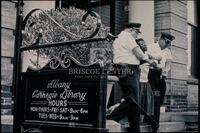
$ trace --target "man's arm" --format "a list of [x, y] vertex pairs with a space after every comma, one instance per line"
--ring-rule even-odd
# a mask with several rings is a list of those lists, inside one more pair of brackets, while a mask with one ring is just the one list
[[162, 59], [162, 57], [160, 56], [155, 57], [152, 55], [148, 53], [147, 53], [150, 59], [155, 59], [153, 60], [161, 61]]
[[153, 66], [156, 66], [156, 63], [153, 61], [145, 57], [144, 53], [143, 52], [138, 45], [137, 47], [133, 48], [132, 51], [135, 56], [141, 61], [144, 61], [148, 63]]
[[165, 77], [166, 77], [170, 69], [170, 63], [173, 61], [171, 59], [167, 59], [165, 63], [165, 66], [162, 70], [162, 76]]

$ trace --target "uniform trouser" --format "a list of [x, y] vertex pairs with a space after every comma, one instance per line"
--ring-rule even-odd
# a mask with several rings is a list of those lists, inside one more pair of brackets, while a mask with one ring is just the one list
[[108, 119], [111, 119], [117, 121], [121, 120], [123, 117], [128, 116], [128, 119], [130, 126], [128, 129], [128, 132], [140, 132], [139, 124], [140, 122], [140, 110], [138, 106], [137, 105], [139, 102], [139, 86], [140, 70], [139, 66], [137, 66], [129, 65], [129, 68], [127, 69], [131, 69], [133, 73], [131, 74], [127, 74], [127, 75], [123, 77], [119, 76], [119, 82], [118, 82], [122, 90], [124, 97], [125, 101], [121, 103], [120, 104], [109, 116], [108, 114]]
[[160, 78], [161, 73], [162, 72], [157, 70], [151, 69], [150, 69], [148, 77], [149, 78], [149, 82], [153, 91], [154, 95], [154, 115], [150, 116], [145, 116], [144, 118], [144, 122], [145, 122], [150, 125], [151, 125], [153, 133], [154, 132], [156, 132], [158, 130], [159, 126], [160, 112], [160, 108], [162, 105], [164, 101], [164, 98], [166, 89], [166, 85], [165, 80]]

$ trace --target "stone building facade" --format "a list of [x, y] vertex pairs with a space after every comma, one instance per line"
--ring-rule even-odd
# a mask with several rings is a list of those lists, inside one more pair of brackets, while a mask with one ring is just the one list
[[156, 1], [155, 4], [155, 36], [159, 36], [160, 32], [165, 31], [169, 32], [174, 35], [176, 39], [175, 40], [172, 45], [171, 51], [174, 60], [171, 65], [171, 70], [168, 76], [168, 89], [166, 95], [166, 100], [165, 104], [167, 108], [167, 111], [186, 111], [187, 109], [187, 91], [188, 93], [187, 86], [187, 81], [188, 77], [187, 73], [183, 73], [187, 71], [187, 56], [186, 52], [187, 48], [187, 3], [184, 1]]
[[[199, 2], [189, 3], [186, 1], [181, 0], [165, 1], [125, 1], [111, 0], [107, 2], [103, 0], [89, 0], [88, 2], [89, 3], [80, 8], [87, 8], [97, 12], [100, 14], [103, 23], [111, 27], [111, 33], [118, 34], [122, 29], [124, 24], [128, 22], [135, 21], [142, 23], [142, 29], [143, 34], [141, 36], [145, 39], [147, 43], [154, 43], [157, 38], [159, 37], [161, 32], [166, 31], [174, 35], [176, 38], [172, 45], [172, 55], [174, 59], [171, 65], [171, 70], [167, 78], [167, 91], [165, 101], [163, 108], [165, 112], [174, 112], [197, 111], [198, 103], [198, 82], [197, 78], [198, 60], [195, 55], [199, 54], [197, 49], [198, 45], [197, 38], [194, 44], [194, 34], [198, 26], [196, 18], [197, 18], [197, 10], [195, 11]], [[14, 50], [14, 39], [16, 16], [16, 3], [11, 1], [2, 1], [2, 8], [1, 39], [2, 49], [1, 54], [1, 70], [2, 74], [1, 76], [2, 92], [1, 102], [3, 106], [2, 111], [3, 114], [10, 113], [12, 89], [12, 74], [13, 66], [12, 62]], [[63, 7], [67, 4], [78, 5], [78, 0], [70, 3], [63, 0], [58, 0], [54, 1], [46, 1], [42, 4], [36, 1], [24, 1], [24, 16], [32, 9], [37, 8], [48, 9], [58, 7]], [[120, 90], [117, 84], [114, 88], [111, 99], [112, 103], [118, 102]], [[188, 73], [188, 66], [192, 66], [192, 72]], [[192, 26], [193, 32], [189, 33], [189, 26]], [[192, 14], [194, 18], [188, 20]], [[192, 9], [191, 14], [187, 13]], [[187, 6], [191, 4], [191, 7]]]
[[15, 42], [15, 37], [16, 17], [16, 3], [11, 1], [1, 1], [1, 114], [11, 114], [12, 112], [12, 104], [13, 106], [12, 97], [12, 93], [13, 67], [14, 48]]

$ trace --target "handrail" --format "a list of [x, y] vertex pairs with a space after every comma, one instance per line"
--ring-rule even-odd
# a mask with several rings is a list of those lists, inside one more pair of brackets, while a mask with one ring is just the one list
[[69, 45], [67, 46], [74, 44], [72, 45], [77, 44], [86, 43], [100, 41], [104, 41], [108, 39], [105, 38], [89, 38], [87, 39], [75, 40], [63, 42], [58, 42], [46, 44], [40, 45], [34, 45], [23, 47], [20, 48], [21, 53], [22, 51], [33, 50], [37, 49], [46, 48], [55, 47], [64, 46]]

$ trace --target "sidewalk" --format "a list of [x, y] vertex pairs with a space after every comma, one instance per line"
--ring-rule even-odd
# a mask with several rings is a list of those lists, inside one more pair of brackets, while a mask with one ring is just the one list
[[8, 133], [13, 132], [13, 115], [1, 115], [1, 132], [4, 133]]
[[[198, 112], [169, 112], [167, 113], [161, 113], [160, 124], [160, 132], [184, 132], [182, 133], [191, 132], [198, 132]], [[110, 132], [123, 132], [127, 130], [125, 129], [129, 126], [128, 123], [127, 119], [124, 119], [118, 123], [114, 121], [110, 120], [107, 120], [106, 123], [106, 128], [109, 129]], [[13, 132], [13, 116], [11, 115], [2, 115], [1, 118], [2, 133]], [[146, 125], [142, 125], [140, 126], [141, 132], [150, 132], [151, 130], [150, 126]]]

